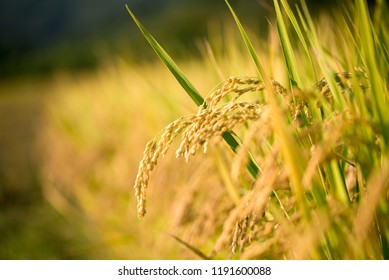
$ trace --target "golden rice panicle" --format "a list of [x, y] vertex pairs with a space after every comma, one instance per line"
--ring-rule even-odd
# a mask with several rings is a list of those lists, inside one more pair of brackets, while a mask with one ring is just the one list
[[250, 92], [256, 92], [264, 90], [265, 88], [264, 84], [257, 79], [248, 77], [239, 78], [235, 77], [230, 77], [227, 81], [223, 83], [221, 87], [212, 92], [205, 100], [206, 108], [201, 106], [200, 110], [212, 109], [212, 108], [216, 107], [221, 100], [223, 98], [227, 95], [231, 93], [235, 93], [237, 95], [231, 100], [234, 101], [239, 97], [244, 94]]
[[239, 245], [239, 237], [242, 233], [242, 224], [243, 220], [241, 219], [239, 219], [236, 223], [234, 228], [232, 240], [231, 245], [231, 250], [232, 254], [236, 254], [238, 245]]
[[235, 102], [229, 102], [224, 107], [220, 107], [213, 109], [209, 109], [202, 111], [194, 122], [185, 129], [182, 135], [182, 142], [176, 153], [177, 158], [184, 156], [187, 162], [188, 160], [189, 162], [190, 156], [194, 155], [200, 147], [206, 147], [205, 145], [212, 139], [220, 139], [224, 132], [232, 130], [236, 125], [244, 123], [251, 120], [255, 120], [261, 117], [263, 109], [261, 105], [244, 102], [233, 103]]
[[145, 215], [146, 211], [146, 190], [148, 185], [150, 173], [154, 168], [157, 165], [159, 157], [163, 158], [166, 154], [172, 142], [176, 137], [186, 127], [191, 123], [193, 116], [186, 116], [188, 117], [183, 117], [175, 121], [169, 125], [163, 130], [161, 135], [148, 142], [145, 148], [142, 159], [140, 163], [137, 176], [135, 182], [134, 187], [135, 191], [135, 195], [137, 199], [137, 203], [138, 217], [141, 218]]
[[141, 218], [145, 215], [146, 211], [146, 189], [148, 184], [150, 171], [154, 168], [154, 164], [152, 161], [156, 147], [156, 142], [153, 138], [153, 140], [148, 142], [144, 151], [144, 155], [140, 163], [134, 187], [135, 191], [135, 195], [137, 199], [137, 205], [138, 217]]
[[[134, 187], [136, 196], [138, 203], [138, 214], [139, 218], [143, 217], [146, 212], [146, 191], [148, 184], [150, 173], [157, 164], [159, 157], [163, 158], [166, 154], [173, 140], [180, 134], [182, 134], [182, 140], [180, 145], [176, 152], [176, 158], [184, 157], [188, 163], [191, 156], [195, 155], [200, 146], [206, 151], [208, 142], [212, 139], [220, 139], [224, 133], [233, 129], [238, 125], [251, 121], [260, 119], [264, 109], [264, 105], [260, 105], [256, 103], [242, 102], [236, 100], [242, 95], [249, 92], [257, 92], [265, 89], [264, 84], [256, 79], [247, 77], [241, 78], [230, 77], [220, 88], [215, 90], [206, 98], [205, 102], [206, 106], [200, 106], [197, 114], [183, 117], [173, 122], [164, 129], [161, 134], [147, 144], [139, 168]], [[237, 95], [232, 100], [223, 105], [217, 106], [221, 99], [232, 92]], [[272, 81], [277, 93], [284, 94], [286, 91], [278, 82]]]
[[[364, 90], [370, 87], [370, 83], [366, 71], [363, 67], [354, 67], [353, 72], [340, 72], [334, 74], [334, 78], [338, 85], [341, 89], [341, 91], [344, 95], [347, 92], [353, 92], [354, 88], [353, 79], [356, 79], [358, 82], [358, 86], [363, 90]], [[315, 85], [316, 88], [319, 92], [325, 99], [331, 103], [333, 102], [333, 96], [327, 81], [324, 77], [323, 79], [319, 80]]]
[[228, 94], [234, 91], [234, 86], [236, 83], [237, 79], [235, 77], [231, 77], [225, 82], [224, 82], [222, 86], [211, 93], [205, 100], [206, 107], [202, 106], [199, 111], [201, 110], [205, 110], [210, 109], [216, 107], [220, 100]]
[[253, 237], [255, 226], [255, 224], [259, 221], [256, 219], [256, 215], [252, 215], [250, 212], [250, 214], [243, 218], [238, 220], [238, 221], [235, 226], [235, 228], [233, 234], [231, 245], [231, 251], [232, 255], [237, 253], [237, 249], [239, 248], [240, 252], [244, 252], [243, 251], [246, 245], [248, 245], [251, 241]]

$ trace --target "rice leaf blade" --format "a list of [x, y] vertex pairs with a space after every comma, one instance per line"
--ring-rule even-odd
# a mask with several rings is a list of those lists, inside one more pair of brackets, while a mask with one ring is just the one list
[[180, 238], [179, 237], [175, 235], [170, 233], [165, 233], [168, 235], [175, 239], [175, 240], [181, 244], [189, 250], [199, 257], [204, 260], [209, 260], [211, 259], [202, 252], [198, 249], [193, 246]]
[[299, 73], [297, 69], [297, 63], [294, 54], [290, 39], [289, 38], [288, 33], [281, 11], [278, 0], [274, 0], [274, 4], [276, 12], [277, 18], [277, 27], [281, 45], [283, 52], [285, 61], [288, 71], [289, 78], [291, 82], [292, 86], [301, 86], [301, 81]]
[[[312, 66], [312, 71], [315, 75], [315, 68], [312, 57], [309, 50], [308, 44], [303, 34], [303, 32], [299, 23], [294, 13], [286, 0], [281, 0], [281, 3], [294, 29], [297, 34], [299, 39], [310, 62]], [[304, 27], [304, 22], [300, 24]], [[300, 78], [300, 82], [303, 82], [302, 78], [301, 80]], [[296, 12], [299, 12], [298, 8]]]
[[204, 103], [204, 100], [200, 94], [190, 82], [181, 70], [169, 55], [155, 39], [138, 20], [128, 6], [126, 5], [127, 10], [130, 15], [142, 33], [145, 38], [153, 49], [157, 54], [173, 75], [190, 97], [195, 103], [198, 107]]

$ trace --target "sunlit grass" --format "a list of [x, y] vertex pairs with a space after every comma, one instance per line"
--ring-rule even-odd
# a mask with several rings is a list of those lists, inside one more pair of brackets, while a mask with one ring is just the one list
[[[359, 1], [348, 9], [352, 22], [340, 12], [330, 18], [312, 19], [303, 1], [295, 12], [285, 1], [274, 0], [278, 21], [270, 31], [269, 39], [260, 39], [252, 35], [228, 4], [237, 26], [229, 26], [228, 33], [220, 34], [222, 45], [211, 37], [200, 46], [204, 55], [202, 59], [174, 61], [131, 13], [133, 18], [162, 61], [143, 65], [129, 65], [119, 59], [90, 77], [63, 77], [58, 79], [57, 94], [52, 98], [48, 107], [48, 121], [41, 135], [44, 192], [47, 199], [62, 215], [84, 230], [96, 246], [88, 249], [91, 257], [128, 258], [220, 258], [244, 259], [259, 258], [282, 259], [388, 259], [388, 197], [389, 175], [387, 147], [388, 71], [386, 26], [384, 17], [371, 24], [365, 2]], [[147, 148], [137, 177], [136, 172], [147, 142]], [[207, 153], [202, 156], [199, 148], [206, 144]], [[175, 159], [176, 153], [192, 160]], [[227, 129], [223, 134], [217, 133], [224, 125]], [[130, 189], [136, 179], [135, 194]], [[388, 14], [383, 6], [381, 16]]]

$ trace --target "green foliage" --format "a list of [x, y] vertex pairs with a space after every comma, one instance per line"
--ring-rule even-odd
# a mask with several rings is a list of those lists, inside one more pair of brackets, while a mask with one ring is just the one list
[[[388, 63], [378, 62], [379, 50], [387, 50], [387, 41], [378, 41], [375, 34], [381, 34], [385, 24], [374, 26], [370, 19], [366, 3], [360, 0], [347, 11], [357, 20], [352, 24], [346, 21], [341, 13], [336, 14], [339, 22], [333, 22], [336, 34], [326, 34], [336, 42], [355, 42], [343, 50], [335, 50], [335, 55], [327, 51], [315, 22], [312, 18], [305, 2], [293, 12], [286, 1], [274, 1], [277, 18], [277, 31], [290, 84], [289, 91], [270, 78], [259, 55], [234, 10], [226, 0], [227, 5], [241, 34], [244, 43], [262, 81], [266, 107], [271, 112], [270, 127], [271, 131], [266, 151], [254, 144], [245, 146], [249, 151], [260, 150], [260, 154], [253, 153], [260, 165], [275, 156], [282, 166], [275, 163], [261, 171], [255, 183], [263, 189], [269, 188], [277, 200], [251, 204], [251, 200], [259, 199], [263, 196], [253, 187], [248, 195], [242, 195], [239, 204], [227, 214], [224, 229], [213, 252], [218, 254], [229, 235], [232, 240], [232, 252], [236, 254], [236, 248], [256, 248], [257, 244], [239, 244], [237, 236], [244, 236], [248, 222], [268, 209], [282, 229], [273, 229], [273, 234], [282, 233], [274, 242], [281, 247], [279, 256], [275, 253], [269, 257], [306, 258], [387, 258], [388, 228], [380, 226], [387, 211], [388, 195], [388, 157], [387, 153], [388, 131], [388, 91], [386, 83]], [[174, 63], [138, 22], [133, 14], [129, 11], [146, 38], [191, 97], [200, 105], [193, 96], [193, 91], [180, 81], [186, 80], [177, 70]], [[263, 179], [286, 172], [289, 194], [279, 190], [276, 179]], [[323, 80], [315, 81], [316, 87], [313, 91], [305, 88], [308, 83], [302, 74], [308, 70], [312, 77], [323, 76]], [[307, 241], [303, 248], [290, 249], [290, 245], [282, 244], [282, 238], [302, 242]], [[375, 238], [367, 239], [367, 233], [375, 231]], [[347, 71], [333, 67], [340, 65], [348, 66]], [[287, 211], [285, 207], [290, 199], [295, 199], [295, 203], [290, 204]], [[299, 66], [298, 60], [306, 62], [307, 67]], [[303, 53], [296, 48], [297, 43], [302, 45]], [[144, 160], [152, 156], [146, 150]], [[271, 224], [274, 218], [260, 222]], [[228, 177], [224, 182], [232, 189]], [[254, 253], [249, 257], [260, 257], [260, 253]], [[237, 88], [231, 92], [240, 93]], [[303, 238], [295, 237], [303, 233]], [[284, 19], [283, 10], [288, 17]], [[226, 178], [225, 169], [222, 176]], [[268, 155], [267, 149], [273, 152]], [[234, 151], [240, 150], [235, 146]]]

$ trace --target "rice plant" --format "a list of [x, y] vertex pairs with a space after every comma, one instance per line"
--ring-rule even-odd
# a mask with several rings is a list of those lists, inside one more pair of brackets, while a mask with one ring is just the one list
[[[205, 227], [213, 233], [200, 245], [192, 246], [200, 232], [192, 231], [191, 237], [175, 235], [177, 240], [200, 257], [212, 258], [255, 259], [259, 258], [280, 259], [389, 259], [389, 225], [387, 217], [389, 210], [389, 166], [388, 143], [389, 139], [388, 64], [388, 10], [385, 2], [379, 0], [371, 18], [366, 2], [362, 0], [347, 4], [343, 11], [330, 18], [324, 16], [321, 22], [312, 18], [304, 1], [292, 8], [286, 0], [274, 0], [276, 16], [276, 31], [279, 47], [265, 49], [256, 47], [257, 40], [251, 38], [230, 4], [226, 1], [256, 73], [240, 73], [222, 82], [204, 98], [200, 94], [183, 72], [127, 7], [130, 14], [148, 42], [182, 87], [197, 106], [197, 112], [179, 118], [168, 125], [153, 139], [147, 143], [134, 185], [139, 218], [146, 214], [146, 194], [152, 172], [167, 154], [175, 139], [181, 137], [181, 141], [175, 153], [177, 158], [184, 157], [187, 162], [201, 149], [216, 154], [215, 162], [222, 178], [229, 201], [208, 201], [213, 207], [208, 217], [213, 223], [207, 224], [207, 215], [190, 215], [188, 209], [197, 202], [194, 194], [180, 210], [179, 226], [188, 230], [188, 225]], [[283, 79], [270, 75], [269, 65], [275, 64], [276, 59], [282, 59]], [[204, 180], [197, 192], [213, 187]], [[149, 207], [157, 207], [157, 201], [148, 200]]]

